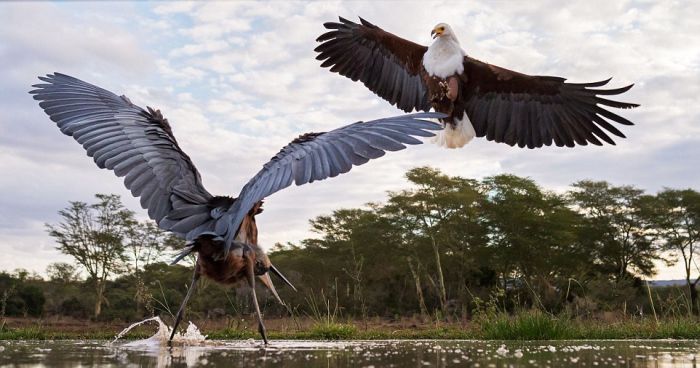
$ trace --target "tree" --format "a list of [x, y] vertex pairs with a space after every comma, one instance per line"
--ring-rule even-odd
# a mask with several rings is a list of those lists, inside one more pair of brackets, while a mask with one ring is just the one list
[[129, 268], [133, 273], [136, 283], [135, 299], [136, 303], [136, 313], [140, 312], [144, 305], [149, 300], [150, 295], [143, 279], [143, 270], [152, 263], [159, 260], [166, 246], [165, 245], [168, 233], [159, 228], [155, 223], [149, 220], [144, 222], [133, 220], [128, 222], [125, 237], [125, 246], [130, 262]]
[[40, 316], [43, 312], [44, 305], [46, 300], [41, 289], [36, 284], [44, 280], [40, 278], [28, 278], [29, 273], [26, 270], [18, 269], [14, 276], [4, 272], [0, 272], [0, 320], [7, 315], [16, 316]]
[[[483, 240], [483, 233], [478, 215], [478, 211], [482, 198], [475, 181], [458, 177], [450, 177], [433, 168], [421, 167], [407, 171], [406, 176], [417, 188], [389, 194], [389, 201], [382, 211], [401, 232], [397, 234], [407, 252], [406, 260], [414, 280], [421, 310], [425, 309], [421, 288], [420, 271], [425, 268], [430, 269], [424, 262], [431, 258], [427, 255], [432, 255], [434, 271], [426, 273], [427, 279], [436, 291], [441, 311], [447, 315], [448, 295], [443, 256], [448, 255], [452, 257], [456, 254], [460, 261], [460, 268], [470, 267], [464, 256]], [[458, 288], [460, 293], [464, 293], [465, 282], [462, 270], [457, 270], [456, 275], [459, 280]]]
[[60, 262], [55, 262], [48, 265], [46, 271], [50, 281], [59, 282], [66, 284], [76, 281], [79, 279], [78, 271], [76, 266], [68, 263]]
[[106, 283], [109, 277], [123, 271], [126, 258], [125, 253], [124, 238], [133, 220], [133, 212], [125, 209], [118, 195], [96, 194], [97, 203], [89, 205], [83, 202], [71, 202], [69, 207], [59, 211], [62, 221], [56, 225], [46, 224], [49, 235], [53, 237], [58, 244], [58, 248], [62, 253], [72, 256], [84, 270], [93, 284], [95, 292], [94, 317], [99, 317], [105, 299], [104, 295]]
[[631, 186], [614, 186], [604, 181], [592, 181], [584, 180], [573, 184], [574, 189], [568, 193], [572, 204], [586, 220], [586, 226], [582, 231], [586, 234], [584, 240], [584, 246], [594, 252], [597, 264], [603, 273], [611, 275], [618, 281], [636, 273], [645, 276], [651, 276], [656, 272], [653, 261], [662, 259], [655, 244], [652, 229], [644, 208], [643, 191]]
[[691, 274], [692, 270], [695, 265], [695, 260], [694, 256], [700, 253], [700, 193], [691, 189], [682, 190], [670, 189], [665, 189], [654, 197], [649, 197], [650, 204], [648, 208], [655, 229], [664, 243], [664, 249], [680, 255], [684, 265], [686, 283], [690, 294], [692, 311], [698, 314], [698, 296], [697, 285], [700, 280], [700, 275], [692, 281]]
[[131, 270], [137, 274], [142, 273], [143, 269], [152, 263], [159, 261], [165, 249], [168, 237], [168, 233], [157, 226], [154, 222], [149, 220], [142, 222], [132, 220], [127, 223], [126, 232], [124, 238], [126, 251], [129, 257]]
[[[556, 297], [552, 284], [557, 277], [569, 278], [586, 258], [584, 253], [576, 243], [576, 229], [580, 218], [567, 207], [564, 199], [557, 194], [543, 191], [533, 180], [506, 174], [485, 178], [483, 184], [487, 199], [483, 210], [489, 235], [487, 244], [491, 251], [492, 265], [501, 275], [504, 289], [525, 283], [526, 289], [532, 292], [538, 287], [541, 295]], [[534, 299], [541, 301], [540, 295], [535, 295]]]

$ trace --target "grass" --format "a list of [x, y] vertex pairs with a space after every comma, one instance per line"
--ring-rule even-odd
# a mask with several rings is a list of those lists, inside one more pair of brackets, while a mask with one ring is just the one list
[[514, 316], [502, 315], [498, 315], [494, 317], [482, 318], [478, 322], [482, 338], [486, 339], [501, 340], [551, 340], [572, 338], [574, 328], [570, 321], [552, 316], [538, 311], [520, 313]]
[[[287, 339], [340, 340], [415, 339], [473, 339], [496, 340], [546, 340], [581, 339], [700, 339], [700, 321], [696, 318], [678, 318], [660, 319], [658, 324], [653, 318], [610, 321], [588, 319], [584, 320], [561, 316], [554, 316], [538, 311], [524, 311], [515, 315], [497, 314], [486, 317], [481, 316], [465, 324], [459, 323], [443, 323], [438, 326], [434, 324], [393, 326], [380, 321], [368, 324], [364, 321], [340, 323], [336, 320], [320, 323], [311, 318], [294, 327], [276, 328], [268, 328], [269, 337], [274, 340]], [[110, 340], [115, 336], [119, 328], [99, 328], [64, 330], [56, 326], [37, 324], [30, 326], [12, 328], [5, 326], [0, 330], [0, 340], [92, 339]], [[211, 339], [259, 339], [255, 328], [224, 328], [213, 326], [202, 326], [203, 333]], [[127, 335], [128, 340], [145, 338], [153, 334], [153, 327], [138, 328]], [[292, 326], [291, 321], [287, 321], [285, 326]]]

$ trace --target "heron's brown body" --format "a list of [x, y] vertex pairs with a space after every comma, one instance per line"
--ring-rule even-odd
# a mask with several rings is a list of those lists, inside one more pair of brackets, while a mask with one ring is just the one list
[[[232, 285], [246, 279], [248, 274], [247, 265], [251, 262], [254, 264], [256, 260], [256, 252], [252, 251], [248, 252], [241, 248], [234, 248], [230, 250], [224, 259], [220, 259], [223, 249], [220, 241], [216, 241], [208, 238], [202, 238], [197, 241], [195, 249], [198, 254], [196, 269], [199, 274], [222, 284]], [[240, 242], [253, 246], [258, 246], [258, 230], [256, 225], [255, 216], [262, 212], [262, 200], [253, 206], [241, 224], [236, 240]]]
[[244, 258], [242, 249], [232, 249], [225, 259], [220, 259], [222, 248], [220, 242], [218, 244], [209, 239], [203, 239], [198, 242], [198, 256], [196, 268], [199, 274], [219, 283], [227, 285], [232, 285], [246, 279], [247, 272], [246, 267], [247, 262]]

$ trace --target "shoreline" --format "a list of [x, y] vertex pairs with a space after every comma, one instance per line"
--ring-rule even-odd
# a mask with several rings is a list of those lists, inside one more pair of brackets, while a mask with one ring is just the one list
[[[430, 322], [416, 323], [408, 320], [397, 322], [379, 319], [326, 322], [317, 322], [310, 318], [279, 318], [266, 321], [269, 338], [273, 340], [489, 340], [603, 340], [700, 339], [700, 320], [696, 317], [659, 319], [658, 323], [652, 318], [609, 320], [579, 319], [548, 315], [540, 312], [532, 311], [511, 315], [499, 315], [477, 318], [467, 322]], [[111, 340], [131, 322], [100, 322], [55, 318], [38, 319], [30, 318], [12, 318], [0, 323], [0, 340], [59, 340], [74, 339]], [[253, 317], [214, 320], [192, 320], [208, 340], [243, 340], [259, 338]], [[157, 328], [154, 324], [147, 324], [130, 331], [123, 339], [130, 340], [148, 338], [156, 332]]]

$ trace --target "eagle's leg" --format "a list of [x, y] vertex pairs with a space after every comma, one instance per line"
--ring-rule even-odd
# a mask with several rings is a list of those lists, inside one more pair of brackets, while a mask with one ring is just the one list
[[197, 282], [200, 277], [199, 268], [196, 261], [195, 263], [194, 271], [191, 284], [185, 297], [178, 311], [172, 330], [170, 337], [168, 342], [171, 343], [177, 330], [177, 328], [184, 314], [187, 302], [194, 292]]
[[459, 91], [459, 84], [458, 77], [456, 76], [452, 76], [447, 78], [447, 89], [446, 96], [449, 100], [453, 102], [457, 99]]
[[262, 316], [256, 294], [255, 287], [255, 261], [252, 256], [253, 250], [248, 247], [244, 253], [244, 257], [246, 262], [246, 276], [249, 286], [251, 290], [251, 295], [256, 314], [256, 316], [258, 323], [258, 330], [266, 346], [268, 343], [265, 326], [264, 327]]

